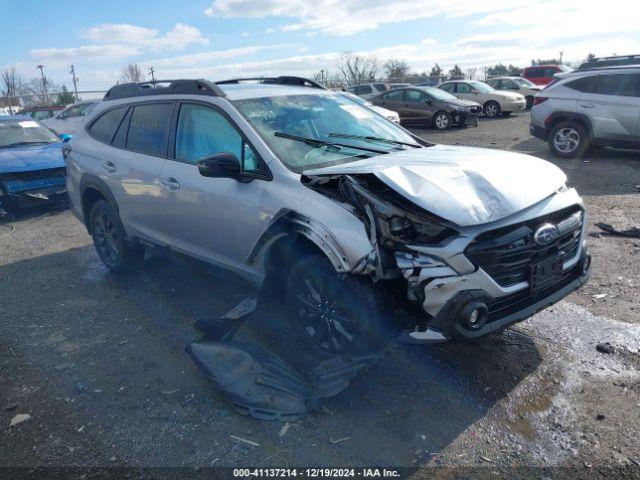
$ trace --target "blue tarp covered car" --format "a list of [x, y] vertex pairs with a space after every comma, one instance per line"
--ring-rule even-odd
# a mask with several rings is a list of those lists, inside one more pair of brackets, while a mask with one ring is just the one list
[[38, 122], [28, 117], [12, 116], [0, 117], [0, 215], [4, 215], [21, 208], [47, 203], [66, 201], [65, 177], [66, 173], [62, 150], [63, 142], [50, 130]]

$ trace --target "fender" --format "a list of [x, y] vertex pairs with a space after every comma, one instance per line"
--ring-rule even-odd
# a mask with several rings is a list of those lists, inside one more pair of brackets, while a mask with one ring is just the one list
[[85, 225], [89, 231], [88, 221], [89, 223], [88, 214], [90, 213], [85, 211], [84, 198], [87, 189], [93, 189], [99, 192], [111, 205], [118, 213], [119, 208], [115, 198], [104, 180], [94, 174], [84, 173], [81, 178], [79, 186], [82, 202], [82, 212]]
[[333, 265], [337, 272], [343, 273], [352, 271], [355, 266], [350, 263], [344, 251], [337, 240], [329, 230], [319, 222], [294, 211], [284, 209], [276, 214], [266, 230], [255, 244], [247, 260], [247, 264], [253, 265], [265, 258], [266, 253], [277, 241], [294, 233], [307, 239], [317, 246], [326, 256]]

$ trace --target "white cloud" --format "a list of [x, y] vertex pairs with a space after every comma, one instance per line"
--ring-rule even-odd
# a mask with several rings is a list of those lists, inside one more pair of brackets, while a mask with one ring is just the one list
[[93, 45], [68, 48], [53, 48], [35, 49], [30, 51], [30, 55], [39, 61], [44, 62], [57, 63], [61, 64], [80, 61], [93, 62], [117, 61], [139, 54], [139, 50], [133, 47], [122, 45]]
[[127, 24], [104, 24], [92, 27], [84, 34], [85, 38], [97, 43], [122, 44], [126, 44], [142, 48], [147, 48], [153, 51], [167, 50], [181, 50], [190, 45], [198, 44], [206, 46], [209, 42], [202, 34], [198, 28], [181, 23], [176, 23], [171, 30], [160, 36], [158, 30]]
[[251, 55], [264, 50], [279, 49], [293, 47], [296, 45], [286, 44], [279, 44], [277, 45], [261, 45], [242, 47], [224, 50], [203, 52], [196, 54], [179, 56], [146, 61], [145, 64], [152, 65], [156, 68], [161, 68], [168, 67], [172, 69], [179, 68], [184, 68], [207, 64], [219, 60], [226, 60], [243, 56]]

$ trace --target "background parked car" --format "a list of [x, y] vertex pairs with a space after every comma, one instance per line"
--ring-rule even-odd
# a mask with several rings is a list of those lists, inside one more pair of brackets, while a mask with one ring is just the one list
[[376, 97], [371, 100], [374, 105], [390, 109], [399, 113], [401, 124], [409, 126], [433, 126], [438, 129], [446, 129], [451, 127], [455, 124], [460, 125], [470, 125], [477, 126], [477, 119], [482, 110], [482, 106], [473, 101], [461, 100], [442, 90], [432, 87], [409, 87], [389, 91]]
[[369, 101], [362, 98], [352, 93], [348, 92], [341, 92], [341, 94], [345, 96], [354, 101], [366, 106], [381, 115], [395, 123], [400, 123], [400, 118], [398, 113], [394, 111], [375, 105]]
[[424, 80], [426, 81], [419, 82], [414, 84], [414, 86], [427, 87], [435, 87], [438, 85], [439, 81], [435, 80]]
[[17, 113], [19, 114], [17, 115], [29, 117], [39, 121], [51, 118], [57, 113], [64, 110], [65, 106], [41, 106], [35, 107], [26, 108]]
[[93, 101], [91, 102], [83, 102], [74, 104], [66, 108], [52, 117], [52, 118], [43, 120], [42, 123], [46, 126], [51, 129], [57, 134], [74, 134], [78, 128], [83, 125], [86, 117], [93, 109], [98, 102]]
[[564, 65], [555, 65], [537, 65], [524, 68], [522, 73], [522, 77], [537, 85], [546, 85], [553, 81], [555, 75], [559, 73], [566, 73], [571, 71], [571, 68]]
[[61, 152], [62, 142], [53, 132], [38, 122], [28, 117], [7, 116], [0, 118], [0, 216], [10, 215], [20, 208], [38, 205], [49, 202], [57, 202], [66, 200], [65, 173], [65, 162]]
[[379, 82], [374, 83], [368, 83], [353, 85], [348, 86], [346, 90], [365, 99], [369, 99], [382, 93], [388, 90], [387, 84]]
[[530, 81], [524, 78], [518, 77], [509, 76], [505, 77], [498, 77], [490, 79], [485, 82], [496, 90], [500, 90], [516, 92], [522, 94], [526, 100], [526, 108], [531, 108], [535, 95], [542, 90], [542, 87], [534, 84]]
[[437, 87], [448, 92], [460, 99], [473, 101], [482, 105], [484, 114], [489, 118], [493, 118], [502, 114], [507, 115], [515, 111], [521, 111], [525, 109], [526, 105], [526, 100], [522, 94], [496, 90], [482, 81], [447, 81]]
[[560, 157], [569, 158], [579, 157], [591, 146], [611, 146], [623, 148], [640, 148], [640, 64], [635, 66], [610, 67], [580, 70], [567, 74], [561, 74], [556, 82], [546, 88], [536, 97], [531, 113], [530, 133], [548, 142], [551, 152]]

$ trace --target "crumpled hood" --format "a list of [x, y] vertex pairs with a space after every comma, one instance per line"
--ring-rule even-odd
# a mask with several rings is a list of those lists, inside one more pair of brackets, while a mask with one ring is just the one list
[[4, 173], [23, 172], [43, 169], [64, 167], [65, 165], [61, 150], [63, 143], [53, 143], [45, 145], [25, 146], [0, 148], [0, 174]]
[[566, 183], [566, 175], [553, 164], [535, 157], [508, 151], [467, 147], [436, 145], [431, 147], [396, 152], [344, 164], [306, 171], [303, 175], [314, 176], [345, 174], [351, 175], [373, 174], [390, 187], [421, 208], [463, 227], [493, 222], [506, 217], [530, 206], [550, 196]]

